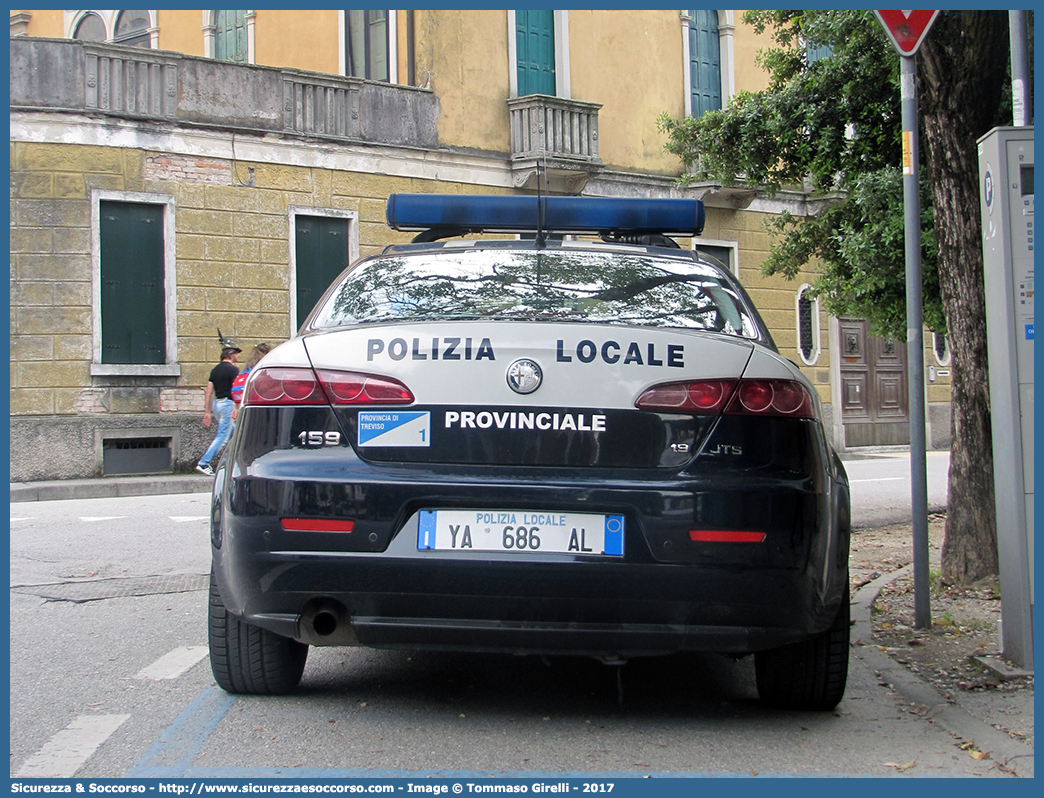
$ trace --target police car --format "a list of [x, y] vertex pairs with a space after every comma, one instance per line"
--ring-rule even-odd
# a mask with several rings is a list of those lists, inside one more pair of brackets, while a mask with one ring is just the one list
[[692, 650], [754, 655], [759, 695], [770, 705], [829, 710], [842, 699], [847, 674], [849, 505], [847, 477], [824, 432], [818, 395], [797, 367], [779, 354], [760, 316], [735, 277], [672, 240], [701, 233], [704, 211], [699, 201], [409, 195], [388, 198], [389, 226], [418, 233], [413, 243], [392, 246], [353, 265], [327, 290], [295, 338], [276, 348], [250, 372], [235, 433], [215, 474], [209, 636], [212, 670], [219, 685], [232, 693], [274, 694], [292, 690], [301, 680], [309, 645], [595, 656], [608, 662]]

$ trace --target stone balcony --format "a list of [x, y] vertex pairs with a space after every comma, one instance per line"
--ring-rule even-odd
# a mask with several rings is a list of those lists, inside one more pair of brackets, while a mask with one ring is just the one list
[[438, 100], [430, 90], [317, 73], [233, 63], [141, 48], [70, 40], [19, 36], [10, 38], [10, 103], [12, 110], [55, 110], [178, 125], [217, 127], [339, 141], [437, 148]]
[[526, 95], [507, 100], [510, 114], [511, 167], [514, 186], [518, 188], [535, 189], [539, 186], [543, 190], [567, 194], [580, 194], [588, 180], [602, 169], [598, 146], [598, 112], [600, 104], [575, 101], [544, 95]]

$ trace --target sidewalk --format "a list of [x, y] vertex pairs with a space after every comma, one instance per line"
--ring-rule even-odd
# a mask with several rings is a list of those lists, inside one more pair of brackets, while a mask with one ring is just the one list
[[210, 493], [215, 478], [197, 474], [160, 474], [147, 476], [117, 476], [91, 479], [61, 480], [23, 483], [10, 483], [10, 503], [44, 501], [190, 493]]
[[[884, 587], [895, 580], [913, 574], [911, 564], [864, 584], [852, 597], [851, 609], [852, 627], [852, 658], [862, 662], [876, 674], [880, 687], [894, 692], [900, 710], [915, 714], [948, 731], [955, 741], [955, 756], [966, 756], [965, 747], [982, 752], [1003, 772], [1026, 778], [1034, 778], [1034, 748], [1032, 731], [1034, 720], [1034, 692], [1031, 681], [1025, 689], [1013, 693], [994, 689], [947, 699], [922, 674], [914, 673], [891, 657], [874, 639], [873, 604]], [[977, 658], [984, 667], [994, 672], [1000, 679], [1028, 675], [1024, 672], [1011, 672], [1006, 666], [989, 662], [984, 658]], [[1030, 729], [1029, 740], [1019, 741], [1005, 731], [1005, 727], [1021, 727]]]

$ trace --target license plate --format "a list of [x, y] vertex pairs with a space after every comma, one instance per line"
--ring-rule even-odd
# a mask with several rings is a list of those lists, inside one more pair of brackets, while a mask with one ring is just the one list
[[418, 550], [585, 554], [623, 557], [624, 516], [557, 512], [461, 510], [422, 510], [419, 517]]

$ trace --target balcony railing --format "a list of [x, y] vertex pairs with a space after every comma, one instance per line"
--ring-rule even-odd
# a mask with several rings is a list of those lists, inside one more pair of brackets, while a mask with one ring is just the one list
[[550, 190], [568, 193], [580, 193], [589, 178], [602, 169], [598, 146], [598, 112], [600, 104], [570, 100], [544, 95], [526, 95], [508, 100], [510, 120], [511, 162], [514, 184], [520, 188], [536, 188], [538, 180]]
[[133, 47], [68, 40], [18, 36], [11, 39], [10, 108], [49, 109], [169, 123], [235, 128], [263, 133], [274, 132], [318, 138], [431, 148], [437, 147], [438, 102], [431, 90], [362, 80], [342, 76], [240, 64]]
[[84, 47], [85, 85], [84, 106], [86, 110], [122, 115], [165, 119], [174, 117], [177, 110], [178, 69], [176, 61], [139, 48], [115, 51], [93, 47]]

